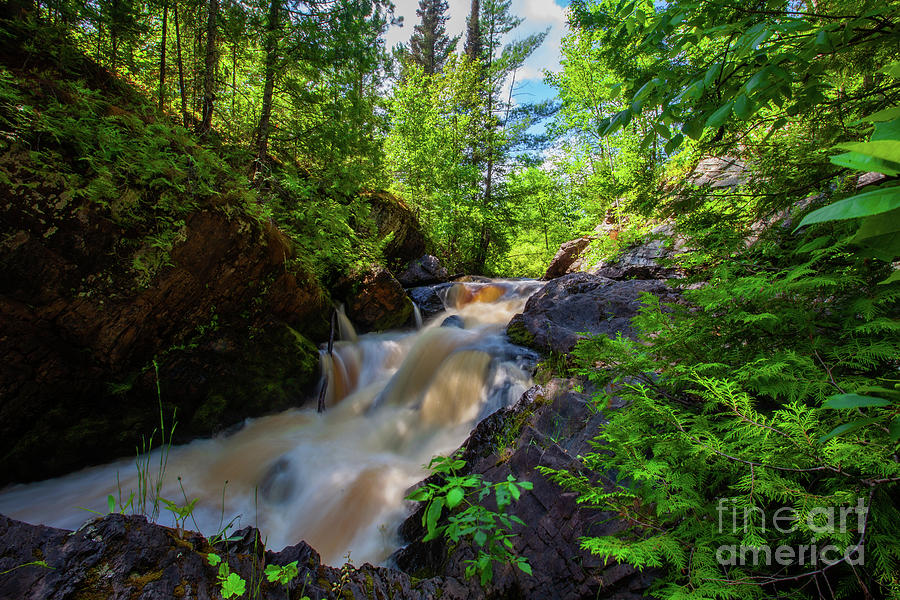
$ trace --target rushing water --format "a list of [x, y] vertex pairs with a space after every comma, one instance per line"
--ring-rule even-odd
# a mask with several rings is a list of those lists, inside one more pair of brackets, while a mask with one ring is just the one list
[[[441, 291], [446, 309], [414, 331], [357, 336], [346, 316], [338, 320], [342, 341], [335, 343], [333, 356], [322, 353], [322, 367], [329, 381], [325, 413], [319, 415], [313, 406], [248, 421], [238, 432], [170, 449], [161, 497], [185, 504], [184, 498], [200, 498], [187, 527], [211, 536], [238, 514], [237, 526], [257, 525], [271, 549], [305, 540], [318, 550], [326, 562], [338, 565], [349, 551], [354, 562], [382, 562], [397, 548], [396, 529], [407, 513], [402, 497], [425, 473], [423, 466], [432, 456], [453, 451], [465, 438], [476, 421], [500, 407], [513, 403], [530, 384], [529, 367], [536, 358], [530, 352], [509, 344], [503, 333], [506, 324], [541, 283], [497, 280], [491, 283], [455, 284]], [[138, 486], [134, 459], [88, 469], [59, 478], [31, 484], [11, 486], [0, 493], [0, 513], [24, 521], [74, 529], [93, 515], [85, 509], [106, 513], [108, 494], [125, 498]], [[461, 318], [464, 328], [439, 326], [453, 314]], [[158, 522], [173, 525], [172, 516], [163, 509]], [[159, 455], [150, 456], [151, 474], [156, 472]]]

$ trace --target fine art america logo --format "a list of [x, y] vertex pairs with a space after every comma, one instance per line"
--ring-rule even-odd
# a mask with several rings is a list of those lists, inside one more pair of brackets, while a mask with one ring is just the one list
[[717, 505], [719, 534], [728, 530], [734, 533], [750, 531], [751, 526], [762, 533], [769, 531], [787, 534], [796, 532], [802, 522], [815, 537], [859, 532], [859, 541], [842, 548], [831, 544], [820, 546], [812, 539], [809, 544], [772, 546], [765, 544], [759, 546], [723, 545], [716, 550], [716, 557], [719, 564], [732, 566], [745, 565], [831, 565], [842, 562], [852, 565], [864, 565], [864, 548], [862, 542], [868, 508], [861, 497], [856, 506], [833, 507], [829, 506], [815, 507], [806, 514], [802, 521], [797, 511], [791, 507], [781, 507], [768, 516], [761, 507], [736, 507], [734, 499], [722, 498]]

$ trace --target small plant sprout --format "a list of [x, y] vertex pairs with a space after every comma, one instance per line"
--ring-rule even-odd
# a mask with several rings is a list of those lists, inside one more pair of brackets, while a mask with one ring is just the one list
[[228, 599], [232, 597], [242, 597], [246, 591], [246, 581], [239, 575], [231, 571], [227, 561], [223, 561], [219, 555], [214, 553], [207, 554], [207, 560], [210, 565], [214, 567], [218, 566], [217, 578], [220, 588], [220, 592], [223, 598]]
[[[427, 532], [423, 542], [442, 537], [455, 544], [464, 538], [471, 540], [477, 548], [478, 553], [475, 559], [467, 560], [466, 575], [471, 576], [477, 572], [483, 586], [493, 579], [493, 562], [499, 562], [515, 565], [526, 574], [532, 574], [532, 570], [526, 558], [515, 555], [512, 539], [516, 536], [510, 530], [513, 524], [526, 525], [518, 516], [506, 514], [508, 507], [520, 498], [522, 490], [532, 490], [533, 484], [528, 481], [518, 481], [510, 474], [505, 482], [494, 483], [483, 481], [480, 474], [460, 475], [459, 472], [467, 463], [456, 454], [450, 457], [434, 457], [427, 467], [434, 473], [443, 474], [445, 482], [441, 485], [431, 483], [420, 487], [411, 493], [406, 499], [427, 503], [421, 520]], [[493, 492], [499, 513], [492, 511], [479, 503], [488, 497]], [[445, 508], [447, 512], [446, 524], [439, 524]]]
[[175, 519], [176, 528], [179, 538], [183, 537], [184, 524], [188, 517], [192, 516], [195, 506], [199, 499], [196, 498], [185, 505], [179, 505], [171, 501], [161, 498], [161, 502], [165, 505], [165, 508], [171, 512]]

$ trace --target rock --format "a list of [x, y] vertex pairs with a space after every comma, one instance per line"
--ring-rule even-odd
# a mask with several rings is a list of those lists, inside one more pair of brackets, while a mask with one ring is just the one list
[[444, 311], [446, 308], [440, 292], [453, 284], [441, 284], [434, 286], [423, 286], [411, 288], [407, 292], [411, 299], [419, 308], [423, 318], [426, 320], [434, 315]]
[[[245, 579], [249, 591], [251, 578], [264, 564], [285, 565], [297, 560], [299, 575], [289, 583], [290, 598], [299, 598], [302, 593], [312, 598], [351, 597], [395, 598], [399, 600], [425, 600], [442, 596], [451, 600], [464, 600], [466, 587], [460, 582], [448, 577], [417, 581], [398, 571], [366, 565], [345, 571], [323, 565], [317, 552], [303, 542], [276, 552], [266, 551], [257, 531], [249, 527], [236, 533], [240, 540], [210, 546], [209, 541], [194, 532], [182, 532], [150, 523], [143, 517], [112, 514], [89, 522], [76, 532], [23, 523], [0, 515], [0, 572], [9, 571], [0, 578], [0, 597], [21, 600], [68, 600], [76, 598], [102, 598], [112, 600], [170, 600], [174, 598], [208, 599], [221, 597], [216, 568], [208, 564], [206, 556], [213, 551], [228, 562], [230, 570]], [[264, 600], [285, 600], [285, 587], [261, 576], [257, 598]], [[38, 560], [46, 561], [48, 566], [21, 566]]]
[[365, 330], [386, 330], [401, 327], [409, 321], [412, 315], [412, 305], [403, 288], [387, 269], [380, 267], [372, 267], [356, 280], [353, 291], [347, 299], [347, 314], [353, 323]]
[[447, 327], [464, 328], [464, 322], [462, 318], [457, 315], [451, 315], [445, 319], [441, 324], [441, 327]]
[[588, 271], [589, 273], [618, 280], [633, 279], [666, 279], [679, 277], [683, 274], [676, 268], [665, 266], [665, 262], [673, 260], [676, 254], [685, 251], [685, 246], [682, 240], [674, 234], [671, 224], [664, 223], [653, 229], [644, 241], [625, 250], [613, 260], [600, 263]]
[[[511, 505], [509, 513], [522, 519], [527, 526], [514, 528], [514, 552], [529, 559], [535, 576], [528, 576], [509, 566], [495, 566], [493, 580], [485, 592], [474, 579], [468, 582], [472, 597], [535, 599], [556, 598], [565, 599], [598, 598], [639, 599], [653, 580], [653, 572], [639, 572], [630, 565], [604, 561], [580, 548], [579, 539], [584, 536], [610, 535], [626, 526], [610, 513], [588, 508], [577, 503], [575, 494], [562, 489], [535, 470], [537, 465], [577, 470], [582, 466], [575, 456], [593, 450], [589, 442], [606, 422], [604, 415], [588, 410], [589, 396], [572, 392], [568, 383], [553, 381], [547, 390], [537, 386], [527, 391], [514, 408], [499, 410], [478, 425], [463, 445], [464, 474], [479, 473], [487, 481], [504, 481], [510, 475], [533, 484], [533, 490], [523, 492], [519, 500]], [[464, 541], [451, 549], [440, 539], [425, 543], [421, 541], [424, 533], [421, 523], [423, 504], [401, 526], [401, 535], [412, 542], [394, 555], [400, 569], [419, 577], [431, 577], [435, 572], [450, 579], [463, 580], [467, 561], [475, 556], [474, 546]], [[495, 508], [488, 499], [486, 506]]]
[[561, 245], [560, 249], [553, 258], [543, 278], [545, 280], [550, 280], [561, 276], [572, 271], [569, 270], [589, 245], [591, 240], [589, 237], [584, 237], [566, 242]]
[[425, 255], [409, 262], [406, 268], [401, 274], [397, 276], [398, 281], [405, 287], [421, 286], [447, 282], [450, 275], [437, 258], [431, 255]]
[[[176, 443], [213, 434], [243, 420], [299, 404], [308, 396], [316, 377], [316, 348], [306, 339], [327, 337], [328, 298], [312, 276], [286, 263], [294, 254], [286, 237], [270, 223], [262, 224], [236, 210], [231, 217], [211, 207], [188, 213], [169, 253], [136, 280], [136, 256], [149, 256], [145, 231], [120, 227], [101, 209], [75, 207], [58, 210], [35, 196], [50, 221], [43, 225], [30, 205], [13, 203], [0, 209], [0, 233], [7, 235], [0, 259], [0, 484], [40, 479], [132, 454], [136, 443], [159, 425], [156, 356], [165, 418], [177, 407]], [[1, 184], [0, 193], [12, 193]], [[248, 329], [256, 332], [248, 342]]]
[[722, 157], [707, 157], [699, 161], [689, 179], [690, 183], [696, 186], [708, 186], [714, 188], [723, 188], [736, 187], [747, 182], [749, 174], [744, 161], [734, 157], [726, 156]]
[[514, 342], [546, 352], [550, 351], [562, 353], [570, 352], [581, 337], [581, 333], [604, 334], [613, 337], [619, 332], [629, 336], [634, 335], [630, 322], [641, 306], [639, 294], [649, 292], [669, 299], [673, 299], [673, 291], [660, 280], [639, 280], [617, 281], [604, 277], [583, 273], [574, 273], [552, 280], [528, 299], [523, 313], [515, 315], [507, 327], [507, 333]]
[[420, 226], [414, 214], [403, 201], [386, 192], [376, 192], [364, 196], [371, 207], [371, 215], [377, 227], [377, 235], [380, 240], [392, 234], [391, 241], [382, 249], [389, 268], [396, 269], [423, 255], [425, 251], [425, 238]]

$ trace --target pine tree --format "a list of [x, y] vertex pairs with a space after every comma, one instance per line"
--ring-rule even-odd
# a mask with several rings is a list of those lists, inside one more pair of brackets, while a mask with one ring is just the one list
[[465, 53], [473, 60], [477, 60], [481, 58], [482, 43], [480, 25], [480, 0], [472, 0], [470, 14], [468, 21], [467, 36], [465, 46]]
[[450, 38], [447, 34], [444, 26], [449, 17], [445, 15], [448, 8], [447, 0], [420, 0], [417, 15], [421, 20], [420, 24], [415, 26], [413, 35], [410, 40], [410, 58], [421, 66], [426, 74], [433, 74], [441, 71], [448, 56], [455, 50], [459, 37]]

